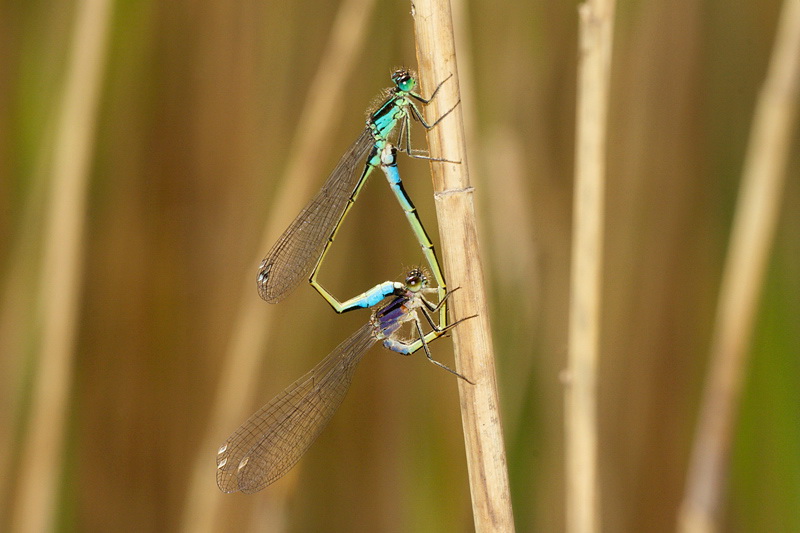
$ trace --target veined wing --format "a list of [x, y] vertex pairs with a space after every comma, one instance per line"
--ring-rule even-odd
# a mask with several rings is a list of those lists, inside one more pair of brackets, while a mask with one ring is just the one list
[[365, 353], [377, 342], [373, 325], [369, 322], [344, 341], [309, 372], [300, 378], [254, 414], [220, 447], [217, 458], [217, 484], [222, 491], [228, 493], [240, 490], [246, 493], [256, 492], [283, 476], [303, 455], [319, 435], [343, 400], [349, 387], [356, 367]]
[[261, 263], [257, 279], [258, 291], [260, 296], [269, 303], [278, 303], [303, 280], [308, 278], [327, 241], [341, 217], [362, 173], [357, 167], [358, 163], [363, 160], [375, 142], [368, 127], [342, 157], [318, 193], [300, 213], [282, 235]]

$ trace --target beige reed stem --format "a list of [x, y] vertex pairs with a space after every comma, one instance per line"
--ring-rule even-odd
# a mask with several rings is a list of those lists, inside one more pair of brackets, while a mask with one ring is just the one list
[[[459, 380], [459, 390], [475, 527], [478, 532], [511, 532], [514, 528], [495, 371], [494, 357], [475, 216], [473, 193], [469, 180], [467, 155], [461, 109], [456, 106], [455, 111], [428, 134], [428, 144], [432, 155], [462, 163], [458, 164], [435, 162], [431, 164], [444, 263], [449, 287], [461, 287], [452, 299], [451, 310], [455, 318], [478, 315], [453, 329], [454, 346], [458, 370], [477, 383], [473, 385]], [[449, 0], [419, 0], [412, 4], [415, 27], [418, 62], [422, 88], [432, 88], [452, 74], [433, 102], [425, 108], [430, 117], [438, 117], [459, 101], [459, 81]]]
[[766, 78], [757, 102], [752, 131], [744, 166], [741, 192], [736, 208], [729, 251], [725, 262], [711, 349], [711, 361], [702, 401], [696, 436], [690, 460], [686, 489], [680, 511], [678, 530], [684, 533], [708, 533], [718, 530], [718, 520], [724, 496], [734, 428], [747, 361], [748, 350], [760, 293], [778, 218], [781, 198], [786, 177], [785, 170], [796, 120], [797, 103], [800, 96], [800, 0], [786, 0], [780, 15], [774, 48]]

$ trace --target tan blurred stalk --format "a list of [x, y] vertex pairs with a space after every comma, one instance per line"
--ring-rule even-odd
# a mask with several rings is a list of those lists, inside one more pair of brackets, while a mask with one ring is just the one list
[[599, 354], [600, 307], [602, 279], [605, 174], [606, 166], [607, 121], [615, 5], [615, 0], [590, 0], [580, 6], [579, 47], [575, 181], [573, 200], [573, 227], [568, 366], [565, 397], [566, 463], [566, 531], [576, 533], [600, 531], [597, 460], [598, 429], [597, 408], [597, 373]]
[[52, 166], [52, 174], [38, 302], [43, 324], [40, 355], [34, 380], [31, 411], [27, 421], [27, 434], [23, 440], [16, 499], [12, 517], [12, 531], [51, 531], [57, 505], [56, 501], [63, 449], [67, 404], [70, 393], [84, 249], [84, 229], [87, 187], [91, 157], [94, 144], [97, 111], [107, 51], [106, 44], [111, 12], [110, 2], [104, 0], [78, 1], [62, 100], [60, 106]]
[[[28, 296], [35, 293], [38, 281], [36, 275], [43, 231], [43, 223], [48, 181], [47, 170], [53, 154], [53, 135], [43, 135], [38, 145], [39, 149], [36, 167], [32, 174], [31, 186], [23, 207], [19, 233], [9, 254], [8, 267], [1, 291], [0, 320], [0, 406], [0, 412], [8, 413], [9, 423], [0, 424], [0, 471], [13, 473], [14, 431], [19, 417], [25, 416], [20, 407], [25, 404], [25, 391], [20, 391], [20, 383], [23, 377], [28, 339], [38, 331], [35, 324], [28, 317], [34, 316], [35, 299]], [[15, 480], [11, 477], [4, 477], [0, 483], [0, 496], [10, 495]], [[4, 504], [0, 505], [0, 515], [8, 519], [11, 498], [6, 497]], [[2, 520], [0, 527], [9, 525]]]
[[738, 409], [752, 331], [765, 271], [774, 236], [785, 179], [785, 169], [796, 118], [797, 99], [800, 94], [800, 1], [785, 0], [779, 20], [773, 53], [766, 78], [757, 102], [752, 131], [744, 166], [741, 192], [737, 205], [719, 298], [711, 351], [711, 360], [687, 477], [686, 490], [680, 511], [678, 530], [685, 533], [702, 533], [718, 531], [718, 520], [724, 497], [735, 419]]
[[[257, 369], [269, 337], [268, 330], [277, 309], [257, 298], [254, 269], [243, 273], [243, 284], [240, 305], [221, 373], [216, 396], [205, 434], [197, 451], [182, 523], [183, 532], [191, 533], [219, 531], [225, 526], [221, 523], [222, 505], [225, 497], [230, 501], [234, 497], [220, 493], [214, 481], [214, 461], [217, 448], [232, 431], [247, 418], [256, 392], [260, 374]], [[322, 183], [324, 170], [320, 164], [324, 158], [309, 156], [309, 147], [325, 147], [339, 115], [340, 106], [335, 105], [344, 95], [345, 89], [364, 41], [368, 23], [375, 4], [374, 0], [348, 0], [342, 4], [332, 28], [329, 42], [314, 79], [296, 133], [285, 173], [270, 212], [253, 266], [257, 264], [313, 193], [313, 189]], [[281, 515], [282, 504], [275, 506], [273, 516]], [[282, 528], [282, 518], [275, 518], [274, 528]], [[285, 494], [274, 494], [281, 501]]]
[[[471, 24], [468, 6], [465, 0], [451, 0], [454, 32], [459, 69], [459, 88], [466, 145], [470, 147], [470, 181], [476, 189], [491, 188], [492, 194], [479, 195], [475, 198], [478, 214], [477, 225], [483, 251], [487, 260], [484, 266], [486, 277], [492, 283], [498, 283], [499, 288], [517, 293], [522, 290], [533, 296], [525, 302], [516, 301], [514, 317], [524, 324], [533, 325], [535, 321], [533, 312], [538, 274], [534, 230], [534, 203], [526, 191], [530, 167], [527, 157], [532, 146], [520, 140], [518, 134], [507, 127], [496, 127], [489, 133], [479, 134], [475, 64], [472, 47]], [[524, 406], [514, 393], [516, 387], [506, 387], [503, 392], [506, 399], [503, 409], [506, 414], [505, 434], [515, 434], [514, 427], [507, 424], [519, 420], [519, 409]], [[517, 377], [530, 376], [536, 362], [534, 358], [522, 358], [516, 362]], [[508, 228], [514, 228], [516, 238], [508, 239]], [[502, 333], [494, 329], [495, 338]]]
[[[453, 335], [457, 369], [475, 381], [475, 385], [459, 382], [462, 415], [475, 527], [477, 531], [514, 531], [514, 526], [495, 372], [494, 357], [475, 217], [472, 189], [469, 180], [467, 156], [461, 107], [456, 107], [450, 117], [428, 133], [429, 147], [432, 155], [462, 162], [461, 164], [431, 163], [444, 261], [450, 286], [462, 288], [454, 297], [451, 306], [455, 318], [478, 315], [454, 329]], [[443, 85], [439, 96], [429, 105], [430, 117], [439, 116], [459, 100], [458, 73], [456, 62], [452, 18], [449, 0], [424, 0], [413, 2], [412, 13], [414, 17], [418, 64], [422, 87], [433, 87], [452, 74], [451, 79]]]

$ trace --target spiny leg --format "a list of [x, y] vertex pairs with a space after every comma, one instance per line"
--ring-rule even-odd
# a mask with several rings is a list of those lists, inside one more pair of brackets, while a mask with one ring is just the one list
[[436, 95], [440, 89], [446, 81], [447, 81], [454, 76], [451, 72], [450, 75], [440, 82], [435, 89], [428, 99], [423, 98], [422, 96], [416, 93], [409, 93], [412, 97], [421, 102], [425, 104], [430, 103]]
[[443, 364], [433, 359], [428, 347], [428, 344], [434, 340], [447, 334], [448, 331], [465, 320], [471, 318], [475, 318], [473, 316], [461, 319], [443, 328], [436, 328], [426, 334], [423, 333], [420, 321], [416, 313], [410, 318], [415, 324], [418, 337], [415, 341], [411, 342], [395, 338], [392, 336], [384, 339], [384, 347], [404, 355], [410, 355], [421, 349], [424, 349], [428, 360], [471, 384], [475, 384], [471, 380]]
[[415, 119], [419, 121], [427, 131], [435, 127], [455, 109], [460, 103], [460, 98], [452, 107], [439, 117], [436, 121], [429, 125], [425, 120], [423, 116], [417, 107], [414, 103], [409, 101], [409, 107], [411, 108], [411, 112]]
[[[433, 333], [437, 335], [432, 336], [431, 340], [437, 338], [445, 333], [450, 327], [450, 326], [438, 331], [430, 332], [427, 336], [423, 333], [419, 319], [415, 318], [414, 323], [427, 358], [431, 362], [456, 376], [473, 385], [476, 384], [475, 383], [456, 371], [450, 368], [446, 365], [432, 358], [432, 356], [428, 346], [428, 341], [427, 337]], [[463, 319], [451, 324], [454, 326], [465, 319]]]
[[[427, 151], [423, 150], [411, 149], [411, 130], [409, 120], [406, 116], [402, 122], [403, 126], [400, 132], [403, 136], [398, 136], [398, 140], [405, 143], [405, 148], [399, 148], [411, 158], [439, 162], [443, 162], [447, 163], [460, 164], [460, 161], [449, 160], [444, 158], [438, 158], [430, 157]], [[453, 110], [455, 106], [437, 120], [434, 124], [429, 126], [421, 119], [421, 115], [419, 111], [413, 103], [408, 103], [416, 120], [420, 120], [423, 125], [429, 130], [436, 126], [439, 122], [442, 119]]]

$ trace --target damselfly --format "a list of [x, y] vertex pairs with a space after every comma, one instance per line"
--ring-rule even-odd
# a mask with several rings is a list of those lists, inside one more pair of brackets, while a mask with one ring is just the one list
[[[446, 325], [446, 304], [443, 300], [446, 290], [446, 284], [432, 242], [420, 220], [414, 205], [403, 186], [396, 163], [396, 149], [394, 145], [387, 142], [380, 154], [380, 165], [418, 241], [436, 282], [441, 304], [439, 308], [439, 325]], [[340, 302], [328, 291], [320, 285], [316, 285], [317, 289], [330, 305], [341, 312], [358, 308], [366, 308], [375, 306], [388, 296], [404, 288], [402, 283], [387, 281], [376, 286], [344, 302]]]
[[[444, 335], [465, 318], [444, 327], [438, 326], [430, 316], [453, 291], [448, 292], [437, 306], [424, 297], [436, 289], [427, 287], [428, 281], [422, 270], [414, 269], [408, 273], [403, 286], [388, 304], [373, 312], [370, 321], [343, 342], [311, 370], [250, 417], [219, 449], [217, 457], [217, 484], [223, 492], [256, 492], [283, 476], [300, 458], [319, 435], [343, 400], [349, 387], [356, 367], [366, 352], [379, 340], [389, 349], [407, 356], [423, 348], [429, 361], [471, 383], [467, 378], [432, 358], [428, 345], [433, 340]], [[399, 331], [404, 324], [410, 324], [413, 334], [410, 338]], [[432, 329], [424, 334], [420, 314]]]
[[[447, 160], [427, 157], [411, 149], [410, 124], [412, 118], [418, 121], [427, 129], [433, 128], [455, 108], [449, 110], [431, 124], [426, 122], [415, 102], [427, 104], [435, 97], [445, 80], [437, 86], [430, 98], [426, 99], [414, 92], [417, 80], [407, 69], [399, 69], [392, 74], [393, 87], [387, 90], [385, 101], [368, 117], [366, 128], [342, 157], [319, 192], [300, 213], [275, 244], [259, 266], [257, 284], [260, 297], [271, 303], [278, 303], [305, 277], [337, 312], [341, 313], [357, 307], [370, 307], [358, 298], [342, 303], [320, 285], [317, 279], [318, 270], [344, 218], [356, 200], [371, 171], [380, 164], [383, 151], [399, 125], [396, 135], [402, 151], [412, 157], [443, 161]], [[366, 156], [366, 163], [360, 174], [355, 172], [357, 166]], [[403, 191], [403, 198], [397, 196], [401, 204], [409, 200]], [[440, 273], [435, 280], [440, 283]], [[421, 234], [415, 230], [418, 239]], [[393, 188], [396, 192], [403, 189]]]

